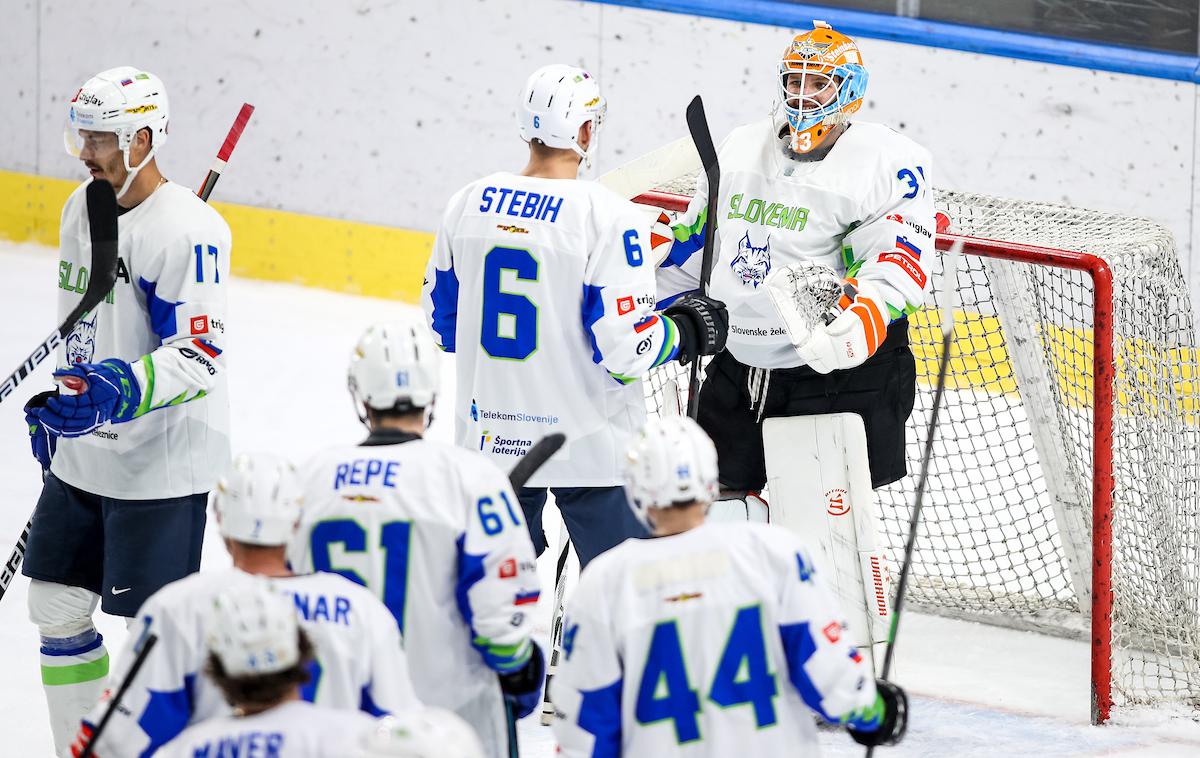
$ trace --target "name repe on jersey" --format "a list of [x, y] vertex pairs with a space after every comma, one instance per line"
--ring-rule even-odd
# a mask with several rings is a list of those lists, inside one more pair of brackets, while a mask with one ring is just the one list
[[423, 305], [440, 347], [455, 354], [458, 392], [454, 409], [456, 442], [486, 454], [507, 471], [542, 435], [565, 432], [568, 443], [532, 479], [529, 486], [609, 486], [621, 483], [620, 466], [625, 444], [645, 418], [641, 388], [634, 383], [650, 369], [676, 357], [679, 337], [673, 323], [654, 314], [655, 286], [653, 265], [644, 262], [651, 246], [646, 212], [594, 182], [549, 179], [497, 173], [472, 183], [453, 196], [443, 217], [423, 287]]
[[812, 712], [832, 722], [870, 728], [878, 723], [880, 703], [867, 668], [843, 635], [845, 622], [831, 593], [819, 581], [811, 557], [795, 535], [767, 524], [706, 524], [683, 533], [649, 540], [629, 540], [588, 564], [568, 607], [563, 628], [564, 659], [552, 685], [557, 714], [554, 727], [562, 756], [762, 756], [811, 754], [818, 745]]
[[335, 571], [367, 587], [386, 604], [402, 630], [411, 675], [418, 696], [426, 703], [457, 710], [466, 703], [486, 701], [498, 715], [504, 711], [496, 674], [515, 671], [530, 661], [533, 612], [540, 594], [535, 559], [520, 507], [504, 473], [478, 452], [428, 440], [414, 439], [396, 444], [372, 444], [334, 448], [318, 453], [303, 469], [304, 514], [289, 557], [296, 570]]
[[[230, 460], [224, 346], [231, 243], [230, 231], [222, 217], [187, 188], [168, 182], [157, 188], [148, 198], [119, 217], [117, 282], [106, 300], [84, 316], [57, 349], [58, 366], [116, 358], [129, 362], [142, 390], [142, 403], [133, 419], [121, 424], [107, 424], [80, 438], [60, 438], [51, 469], [59, 479], [85, 491], [114, 498], [143, 499], [178, 497], [209, 491]], [[61, 217], [58, 314], [63, 319], [78, 303], [88, 283], [91, 252], [84, 183], [68, 198]]]
[[[220, 571], [196, 573], [168, 585], [147, 599], [114, 670], [113, 681], [121, 681], [135, 657], [135, 647], [142, 636], [152, 632], [160, 639], [98, 741], [96, 753], [107, 757], [148, 755], [192, 724], [232, 712], [219, 691], [203, 672], [207, 659], [205, 626], [215, 597], [231, 587], [265, 580], [232, 567]], [[301, 689], [304, 699], [325, 707], [343, 710], [361, 710], [374, 716], [420, 705], [411, 681], [399, 631], [391, 614], [369, 591], [337, 575], [320, 573], [270, 578], [271, 587], [292, 602], [317, 652], [309, 683]], [[94, 727], [108, 707], [105, 699], [84, 719]]]
[[[870, 282], [887, 303], [889, 323], [922, 307], [932, 282], [926, 255], [932, 252], [935, 225], [930, 152], [884, 125], [854, 121], [821, 160], [801, 161], [785, 155], [772, 118], [736, 128], [720, 147], [721, 180], [710, 294], [728, 305], [730, 322], [727, 348], [740, 363], [761, 368], [791, 368], [801, 364], [763, 283], [774, 270], [804, 260], [826, 265], [842, 276]], [[697, 286], [706, 217], [707, 179], [701, 173], [696, 194], [675, 227], [676, 241], [660, 271], [660, 296], [666, 299]]]

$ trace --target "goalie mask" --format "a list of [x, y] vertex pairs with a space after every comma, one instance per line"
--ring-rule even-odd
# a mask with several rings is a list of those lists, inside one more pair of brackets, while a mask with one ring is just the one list
[[400, 321], [374, 324], [360, 337], [350, 361], [348, 372], [348, 386], [361, 420], [366, 421], [366, 408], [403, 413], [414, 410], [432, 408], [439, 386], [440, 376], [440, 355], [424, 323]]
[[718, 496], [717, 454], [713, 443], [696, 422], [684, 415], [650, 420], [628, 447], [625, 471], [625, 484], [635, 516], [645, 525], [652, 527], [647, 515], [647, 509], [687, 505], [693, 502], [710, 503]]
[[[118, 198], [126, 192], [141, 169], [147, 165], [167, 140], [169, 107], [165, 86], [157, 76], [131, 66], [123, 66], [101, 72], [84, 83], [71, 100], [64, 140], [67, 152], [78, 159], [84, 149], [99, 136], [91, 133], [112, 133], [116, 135], [116, 148], [121, 151], [127, 177], [117, 193]], [[130, 148], [137, 132], [144, 128], [151, 130], [151, 145], [148, 153], [137, 166], [131, 165]]]
[[825, 22], [814, 21], [814, 30], [795, 36], [782, 57], [779, 69], [779, 94], [782, 110], [790, 130], [792, 149], [798, 153], [809, 153], [821, 145], [838, 125], [848, 122], [850, 116], [861, 108], [869, 77], [856, 44], [850, 37], [835, 31]]
[[[594, 77], [583, 69], [562, 64], [552, 64], [539, 69], [531, 75], [524, 87], [518, 107], [518, 121], [521, 138], [528, 143], [535, 138], [550, 148], [574, 150], [589, 168], [596, 148], [597, 137], [606, 111], [606, 102]], [[586, 151], [578, 143], [578, 135], [581, 125], [592, 122], [591, 140]]]

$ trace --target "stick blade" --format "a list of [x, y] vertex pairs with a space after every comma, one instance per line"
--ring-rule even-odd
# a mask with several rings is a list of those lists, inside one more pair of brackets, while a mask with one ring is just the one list
[[546, 461], [551, 457], [562, 447], [566, 440], [565, 434], [559, 433], [552, 433], [545, 436], [531, 447], [518, 462], [509, 475], [509, 479], [514, 491], [519, 491]]
[[90, 230], [90, 237], [93, 243], [101, 241], [116, 241], [118, 236], [118, 214], [115, 189], [107, 180], [97, 179], [88, 184], [86, 188], [86, 201]]

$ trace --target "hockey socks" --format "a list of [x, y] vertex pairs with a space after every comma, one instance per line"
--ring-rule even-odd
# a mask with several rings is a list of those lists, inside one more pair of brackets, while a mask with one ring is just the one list
[[41, 673], [50, 715], [51, 725], [57, 755], [65, 755], [79, 728], [80, 721], [98, 701], [106, 685], [109, 668], [109, 655], [103, 643], [103, 638], [94, 627], [79, 634], [64, 638], [41, 636]]

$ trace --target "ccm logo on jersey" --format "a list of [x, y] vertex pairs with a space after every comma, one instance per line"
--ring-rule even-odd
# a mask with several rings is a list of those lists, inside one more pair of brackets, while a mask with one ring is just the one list
[[205, 334], [209, 331], [209, 324], [208, 317], [205, 315], [192, 317], [190, 321], [190, 329], [192, 335]]

